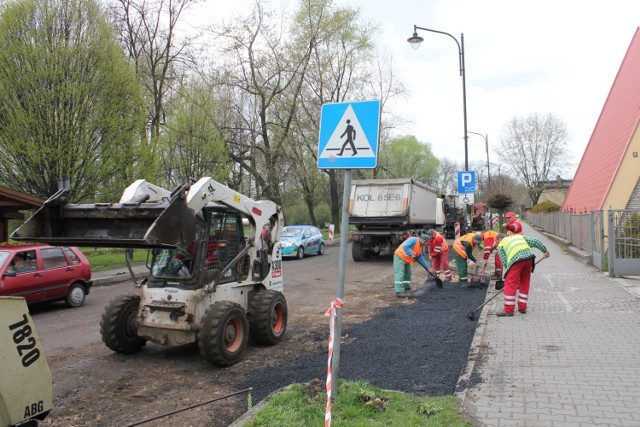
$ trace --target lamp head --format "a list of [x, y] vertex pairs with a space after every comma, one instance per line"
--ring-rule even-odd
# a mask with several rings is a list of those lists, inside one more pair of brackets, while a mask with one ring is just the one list
[[407, 40], [411, 45], [411, 47], [415, 50], [417, 50], [422, 42], [424, 41], [424, 38], [420, 37], [414, 29], [414, 31], [413, 36], [407, 39]]

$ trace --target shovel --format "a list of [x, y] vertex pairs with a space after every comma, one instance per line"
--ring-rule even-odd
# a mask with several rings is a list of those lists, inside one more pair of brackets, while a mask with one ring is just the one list
[[502, 288], [497, 292], [496, 292], [488, 299], [474, 310], [470, 311], [467, 315], [467, 316], [470, 320], [474, 320], [477, 312], [480, 310], [487, 304], [503, 292], [504, 288]]
[[425, 269], [435, 280], [437, 289], [438, 288], [443, 288], [443, 281], [428, 269], [426, 268]]

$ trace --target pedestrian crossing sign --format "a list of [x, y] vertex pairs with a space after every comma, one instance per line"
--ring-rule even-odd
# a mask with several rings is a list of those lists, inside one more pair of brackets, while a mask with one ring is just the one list
[[318, 169], [350, 169], [375, 168], [377, 163], [380, 127], [380, 100], [324, 104], [321, 110], [320, 131], [318, 149]]

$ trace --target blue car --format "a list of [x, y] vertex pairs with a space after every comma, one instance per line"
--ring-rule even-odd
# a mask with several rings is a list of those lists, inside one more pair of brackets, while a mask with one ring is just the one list
[[294, 225], [284, 227], [280, 237], [280, 241], [282, 246], [282, 257], [294, 257], [298, 259], [303, 259], [305, 255], [312, 254], [322, 255], [324, 252], [324, 239], [319, 229], [313, 226], [303, 225]]

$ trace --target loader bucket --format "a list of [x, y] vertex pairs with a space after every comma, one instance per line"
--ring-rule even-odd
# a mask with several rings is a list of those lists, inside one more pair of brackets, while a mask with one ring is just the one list
[[12, 234], [11, 238], [20, 241], [31, 241], [47, 243], [52, 245], [121, 248], [140, 248], [187, 247], [193, 242], [196, 228], [194, 213], [188, 208], [184, 199], [180, 194], [175, 194], [169, 201], [158, 203], [118, 203], [68, 204], [64, 203], [67, 190], [61, 190], [45, 202], [41, 208]]

